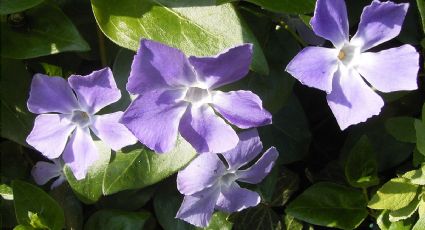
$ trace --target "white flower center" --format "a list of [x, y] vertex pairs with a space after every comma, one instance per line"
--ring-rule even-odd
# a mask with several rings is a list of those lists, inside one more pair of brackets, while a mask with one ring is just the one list
[[230, 172], [226, 174], [221, 177], [220, 180], [221, 185], [224, 185], [226, 187], [230, 186], [234, 181], [238, 178], [236, 174], [232, 172]]
[[358, 46], [350, 44], [345, 44], [339, 51], [338, 55], [338, 59], [347, 67], [352, 67], [357, 65], [359, 54], [360, 56], [360, 49]]
[[72, 113], [71, 117], [71, 121], [75, 124], [81, 127], [82, 128], [84, 128], [91, 124], [91, 119], [90, 115], [86, 112], [79, 110], [74, 110]]
[[203, 104], [210, 103], [211, 101], [211, 95], [208, 89], [201, 88], [197, 87], [188, 87], [188, 88], [185, 95], [184, 100], [193, 104]]

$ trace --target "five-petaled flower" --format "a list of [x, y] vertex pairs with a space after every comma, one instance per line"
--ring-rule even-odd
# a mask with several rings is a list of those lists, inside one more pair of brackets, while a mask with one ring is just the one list
[[255, 206], [260, 203], [261, 198], [257, 193], [241, 187], [235, 182], [238, 181], [254, 184], [261, 182], [266, 175], [270, 172], [278, 155], [277, 150], [273, 147], [269, 148], [253, 165], [246, 169], [242, 170], [240, 168], [247, 165], [259, 155], [263, 147], [256, 129], [250, 129], [239, 134], [240, 141], [235, 148], [222, 154], [226, 162], [221, 161], [218, 155], [213, 153], [209, 153], [201, 154], [194, 160], [183, 170], [178, 173], [177, 180], [177, 187], [180, 192], [185, 195], [183, 202], [176, 216], [194, 225], [201, 227], [207, 226], [215, 208], [228, 213], [239, 211], [249, 207]]
[[52, 159], [53, 163], [42, 161], [37, 162], [31, 171], [31, 175], [33, 176], [35, 182], [39, 185], [44, 185], [50, 180], [54, 178], [58, 177], [51, 185], [51, 189], [55, 189], [54, 188], [59, 186], [60, 185], [66, 180], [63, 172], [64, 164], [60, 158], [56, 158], [58, 159]]
[[98, 158], [98, 151], [91, 135], [90, 130], [110, 147], [115, 150], [137, 142], [137, 140], [126, 127], [118, 122], [124, 112], [99, 115], [95, 115], [102, 108], [120, 99], [121, 93], [117, 87], [111, 71], [108, 67], [85, 76], [73, 75], [68, 78], [68, 82], [60, 77], [51, 77], [37, 73], [33, 78], [29, 98], [27, 104], [29, 111], [40, 115], [36, 117], [33, 129], [27, 138], [27, 142], [49, 159], [59, 158], [63, 151], [63, 160], [72, 170], [76, 179], [84, 179], [88, 169]]
[[131, 104], [122, 117], [121, 122], [126, 125], [141, 142], [158, 153], [169, 152], [174, 146], [179, 132], [199, 153], [208, 152], [223, 152], [234, 148], [238, 141], [237, 133], [220, 117], [215, 112], [219, 113], [226, 120], [240, 128], [246, 129], [271, 123], [271, 114], [263, 109], [261, 99], [252, 92], [243, 90], [227, 92], [222, 92], [214, 89], [241, 79], [248, 73], [252, 55], [252, 45], [246, 44], [232, 48], [214, 57], [187, 57], [179, 50], [154, 41], [142, 40], [138, 51], [134, 58], [128, 83], [126, 88], [130, 93], [139, 95]]
[[316, 34], [331, 41], [336, 48], [306, 47], [287, 65], [286, 70], [305, 85], [326, 91], [328, 104], [336, 118], [341, 130], [349, 126], [366, 120], [371, 116], [379, 114], [384, 103], [381, 97], [370, 87], [366, 84], [362, 77], [377, 90], [383, 92], [390, 92], [402, 90], [412, 90], [417, 89], [416, 79], [419, 68], [419, 55], [412, 45], [405, 45], [375, 53], [366, 51], [399, 35], [409, 4], [396, 4], [390, 1], [382, 2], [375, 0], [368, 6], [364, 8], [357, 33], [349, 41], [349, 29], [346, 6], [344, 0], [317, 0], [314, 16], [311, 21], [311, 26]]

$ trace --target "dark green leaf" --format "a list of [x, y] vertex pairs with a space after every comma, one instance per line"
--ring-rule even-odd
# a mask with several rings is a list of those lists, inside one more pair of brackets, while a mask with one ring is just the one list
[[345, 175], [348, 181], [353, 187], [366, 188], [375, 185], [379, 184], [378, 171], [378, 166], [375, 154], [371, 145], [367, 137], [363, 136], [357, 143], [350, 152], [347, 159], [345, 163]]
[[27, 9], [31, 8], [43, 2], [45, 0], [0, 0], [0, 15], [4, 15], [18, 12], [23, 11]]
[[418, 185], [410, 184], [408, 179], [402, 178], [394, 178], [389, 181], [382, 186], [376, 193], [368, 203], [368, 207], [372, 209], [380, 209], [397, 210], [406, 207], [415, 197], [418, 189]]
[[1, 156], [0, 154], [1, 160], [0, 173], [2, 182], [9, 183], [15, 179], [24, 179], [28, 178], [29, 173], [30, 169], [30, 163], [25, 155], [26, 154], [25, 149], [21, 146], [17, 144], [10, 141], [5, 141], [0, 143], [0, 150]]
[[103, 185], [103, 190], [104, 194], [112, 194], [123, 190], [132, 189], [139, 189], [151, 185], [160, 181], [173, 174], [189, 163], [196, 154], [195, 150], [191, 146], [191, 145], [182, 138], [178, 137], [175, 148], [168, 153], [158, 154], [140, 145], [131, 146], [131, 151], [126, 151], [126, 150], [118, 152], [112, 162], [108, 166], [105, 175]]
[[263, 180], [259, 186], [259, 189], [263, 199], [272, 206], [284, 206], [290, 198], [295, 191], [297, 191], [299, 184], [299, 179], [298, 175], [286, 168], [281, 169], [280, 171], [279, 167], [274, 167], [271, 173]]
[[423, 0], [416, 0], [419, 11], [421, 18], [423, 32], [425, 33], [425, 1]]
[[26, 137], [30, 132], [35, 116], [28, 111], [26, 103], [29, 96], [30, 84], [31, 79], [30, 74], [26, 71], [26, 67], [21, 61], [17, 60], [3, 59], [2, 57], [1, 62], [1, 66], [3, 67], [7, 66], [7, 68], [1, 68], [0, 89], [0, 95], [1, 105], [0, 109], [1, 119], [1, 136], [14, 141], [22, 145], [26, 145]]
[[137, 212], [130, 212], [115, 210], [100, 210], [92, 215], [87, 222], [84, 227], [85, 230], [97, 230], [101, 229], [104, 230], [127, 229], [143, 229], [145, 225], [151, 217], [150, 213], [145, 211]]
[[56, 6], [52, 4], [43, 3], [25, 12], [27, 24], [19, 28], [15, 28], [10, 25], [4, 20], [1, 21], [1, 56], [10, 58], [23, 59], [38, 57], [68, 51], [86, 51], [90, 49], [88, 45], [80, 35], [76, 28], [63, 12]]
[[[314, 9], [315, 4], [315, 0], [247, 0], [247, 1], [255, 4], [260, 6], [265, 9], [279, 13], [291, 13], [296, 14], [311, 13]], [[215, 1], [219, 4], [236, 1], [237, 0], [217, 0]]]
[[421, 121], [416, 119], [414, 124], [416, 132], [417, 146], [416, 146], [418, 151], [424, 155], [425, 155], [425, 124]]
[[252, 65], [252, 69], [261, 73], [268, 73], [268, 68], [266, 60], [257, 40], [245, 23], [238, 15], [234, 8], [231, 4], [227, 4], [215, 6], [215, 0], [187, 0], [183, 1], [161, 0], [128, 0], [124, 1], [116, 0], [92, 0], [93, 11], [100, 27], [107, 37], [119, 45], [132, 50], [137, 50], [141, 38], [147, 38], [161, 42], [180, 49], [188, 55], [207, 56], [215, 55], [227, 48], [244, 43], [254, 43], [254, 53]]
[[141, 208], [153, 197], [156, 187], [151, 186], [146, 188], [138, 190], [127, 190], [108, 196], [104, 197], [96, 204], [98, 208], [103, 209], [118, 209], [128, 211], [132, 211], [137, 210]]
[[411, 143], [416, 143], [416, 136], [414, 124], [415, 119], [410, 117], [395, 117], [387, 120], [385, 125], [388, 132], [399, 141]]
[[[19, 224], [32, 226], [31, 224], [41, 224], [46, 226], [53, 230], [60, 229], [64, 226], [64, 215], [63, 211], [54, 199], [53, 199], [41, 189], [35, 186], [28, 183], [16, 180], [12, 184], [14, 196], [14, 201], [16, 216]], [[37, 226], [32, 225], [33, 227]]]
[[71, 169], [69, 167], [65, 167], [65, 170], [64, 170], [66, 178], [72, 189], [80, 200], [85, 203], [90, 204], [95, 203], [102, 195], [102, 190], [103, 178], [110, 159], [111, 153], [110, 148], [100, 141], [95, 141], [99, 154], [99, 158], [89, 169], [85, 179], [80, 180], [76, 180], [73, 174]]
[[258, 206], [251, 208], [246, 209], [240, 212], [233, 213], [230, 217], [230, 221], [234, 223], [234, 230], [240, 230], [251, 229], [262, 230], [281, 229], [282, 223], [279, 217], [271, 208], [266, 206], [260, 203]]
[[66, 229], [82, 229], [83, 225], [83, 208], [80, 202], [74, 194], [69, 185], [65, 183], [51, 191], [50, 194], [58, 203], [64, 211], [65, 219], [65, 225]]
[[330, 227], [335, 227], [345, 229], [353, 229], [360, 225], [367, 216], [366, 201], [361, 191], [333, 183], [325, 182], [322, 182], [315, 184], [306, 190], [292, 202], [287, 206], [286, 213], [296, 218], [312, 224]]

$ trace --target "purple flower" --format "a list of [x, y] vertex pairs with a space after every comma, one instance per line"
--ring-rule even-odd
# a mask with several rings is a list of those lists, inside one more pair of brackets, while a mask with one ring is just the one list
[[63, 152], [63, 158], [66, 164], [69, 165], [77, 179], [84, 179], [88, 169], [98, 158], [98, 151], [92, 138], [90, 130], [115, 151], [123, 147], [135, 143], [136, 139], [127, 128], [118, 122], [124, 112], [118, 112], [102, 115], [94, 115], [102, 108], [118, 100], [122, 95], [117, 87], [110, 69], [106, 68], [85, 76], [73, 75], [69, 77], [68, 82], [60, 77], [51, 77], [37, 73], [32, 80], [30, 95], [27, 105], [30, 112], [41, 114], [36, 117], [33, 129], [27, 138], [27, 142], [49, 159], [58, 158]]
[[[408, 4], [396, 4], [390, 1], [382, 2], [375, 0], [368, 6], [364, 8], [357, 33], [349, 40], [349, 27], [345, 2], [341, 0], [317, 0], [314, 16], [311, 21], [312, 28], [316, 34], [331, 41], [335, 48], [306, 47], [287, 65], [286, 70], [305, 85], [326, 91], [328, 103], [341, 129], [344, 129], [351, 125], [366, 121], [369, 117], [379, 114], [384, 104], [383, 100], [373, 89], [383, 92], [390, 92], [402, 90], [412, 90], [417, 89], [416, 79], [419, 68], [419, 55], [412, 45], [406, 45], [378, 52], [367, 52], [370, 48], [374, 47], [395, 37], [399, 34], [408, 8]], [[375, 88], [369, 87], [365, 80]]]
[[277, 150], [273, 147], [269, 148], [261, 157], [257, 162], [247, 169], [241, 170], [239, 169], [249, 163], [259, 155], [263, 147], [256, 129], [252, 129], [239, 134], [240, 141], [235, 148], [222, 154], [227, 163], [222, 162], [217, 154], [211, 153], [201, 154], [194, 160], [183, 170], [178, 173], [177, 180], [177, 188], [185, 197], [176, 217], [199, 227], [203, 227], [207, 226], [210, 219], [215, 208], [221, 211], [229, 213], [239, 211], [249, 207], [255, 206], [261, 201], [260, 197], [257, 193], [241, 187], [235, 182], [238, 181], [254, 184], [261, 182], [264, 177], [270, 172], [278, 155]]
[[159, 153], [168, 152], [174, 147], [177, 138], [178, 132], [200, 153], [205, 152], [223, 152], [234, 148], [238, 141], [237, 134], [216, 112], [229, 122], [243, 129], [265, 125], [271, 123], [271, 114], [263, 109], [261, 98], [249, 91], [241, 91], [222, 92], [215, 89], [243, 78], [248, 73], [252, 55], [252, 45], [246, 44], [232, 48], [214, 57], [186, 57], [180, 50], [149, 40], [142, 40], [138, 51], [134, 58], [128, 83], [126, 88], [130, 93], [139, 95], [131, 104], [124, 114], [121, 120], [143, 144]]
[[54, 178], [59, 177], [51, 184], [51, 189], [53, 189], [58, 186], [62, 184], [65, 180], [65, 176], [63, 172], [63, 169], [64, 165], [61, 160], [59, 158], [55, 159], [52, 159], [53, 163], [46, 162], [42, 161], [37, 162], [35, 166], [32, 169], [31, 173], [35, 181], [38, 185], [44, 185], [50, 180]]

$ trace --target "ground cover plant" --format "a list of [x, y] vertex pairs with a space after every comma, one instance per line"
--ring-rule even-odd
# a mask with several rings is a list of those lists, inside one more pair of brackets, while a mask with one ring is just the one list
[[425, 101], [423, 77], [425, 38], [425, 1], [421, 0], [245, 0], [0, 0], [1, 36], [0, 112], [1, 116], [0, 223], [2, 229], [280, 229], [425, 229]]

